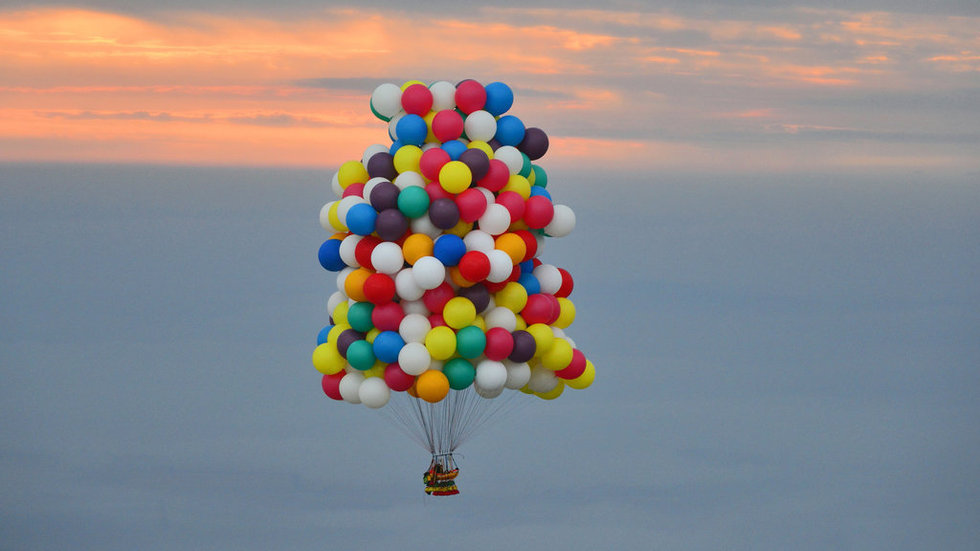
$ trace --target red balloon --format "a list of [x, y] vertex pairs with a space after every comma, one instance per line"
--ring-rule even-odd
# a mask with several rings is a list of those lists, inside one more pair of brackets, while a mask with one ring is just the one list
[[485, 253], [478, 251], [468, 251], [462, 257], [458, 265], [460, 273], [466, 280], [474, 283], [483, 281], [490, 273], [491, 268], [490, 261]]
[[337, 373], [329, 375], [323, 375], [321, 382], [323, 392], [329, 397], [335, 400], [343, 400], [339, 390], [340, 381], [346, 374], [345, 370]]
[[551, 313], [548, 319], [547, 324], [551, 325], [555, 323], [559, 317], [561, 312], [561, 308], [560, 304], [557, 300], [557, 298], [550, 294], [542, 293], [543, 295], [551, 305]]
[[386, 274], [380, 273], [375, 273], [368, 276], [363, 285], [363, 292], [368, 301], [376, 305], [381, 305], [391, 302], [394, 298], [396, 291], [395, 283], [393, 278]]
[[465, 114], [469, 114], [484, 107], [486, 100], [486, 91], [483, 85], [476, 81], [471, 79], [467, 79], [458, 84], [455, 94], [455, 100], [457, 108]]
[[531, 197], [526, 201], [523, 219], [527, 226], [533, 229], [538, 229], [543, 228], [550, 223], [554, 215], [554, 206], [549, 198], [541, 195]]
[[586, 370], [586, 357], [579, 349], [573, 349], [573, 356], [570, 364], [566, 367], [555, 372], [555, 375], [560, 378], [568, 380], [577, 378]]
[[494, 282], [486, 281], [482, 283], [486, 288], [488, 292], [492, 294], [497, 292], [501, 290], [505, 287], [508, 280], [501, 282]]
[[534, 257], [537, 255], [538, 242], [530, 231], [526, 230], [518, 230], [512, 233], [514, 233], [520, 237], [525, 243], [526, 249], [526, 253], [522, 260], [522, 261], [526, 261], [533, 258], [538, 266], [542, 263]]
[[360, 182], [351, 184], [343, 190], [342, 197], [354, 196], [363, 198], [363, 192], [365, 185], [364, 183], [358, 183]]
[[371, 314], [372, 324], [378, 329], [382, 331], [398, 331], [401, 321], [404, 317], [404, 312], [400, 304], [393, 302], [389, 302], [376, 305]]
[[456, 295], [452, 287], [448, 282], [444, 281], [441, 285], [433, 289], [425, 291], [422, 298], [423, 302], [430, 312], [441, 314], [446, 303]]
[[529, 325], [537, 323], [549, 323], [552, 316], [552, 304], [548, 299], [547, 295], [540, 293], [528, 295], [527, 304], [521, 312], [521, 316]]
[[486, 345], [484, 353], [489, 360], [500, 361], [507, 358], [512, 353], [514, 345], [513, 337], [511, 333], [505, 329], [500, 327], [495, 327], [486, 330]]
[[508, 183], [510, 175], [509, 169], [505, 163], [498, 159], [491, 159], [489, 162], [489, 168], [487, 174], [476, 183], [478, 185], [493, 192], [499, 191]]
[[427, 150], [423, 152], [420, 161], [420, 169], [423, 175], [430, 181], [437, 181], [439, 172], [444, 165], [451, 160], [450, 154], [440, 148], [436, 147]]
[[566, 270], [562, 268], [557, 268], [562, 277], [562, 281], [561, 286], [558, 291], [553, 295], [556, 297], [568, 297], [574, 289], [574, 282], [570, 273]]
[[386, 366], [384, 376], [385, 382], [390, 389], [396, 391], [405, 391], [409, 389], [415, 381], [416, 377], [408, 374], [403, 371], [398, 363], [391, 363]]
[[518, 221], [525, 215], [525, 200], [521, 195], [513, 191], [505, 191], [496, 196], [496, 203], [503, 205], [509, 211], [512, 221]]
[[454, 200], [455, 195], [444, 190], [439, 183], [434, 181], [426, 185], [425, 189], [430, 198], [430, 207], [432, 202], [434, 202], [439, 199], [447, 199]]
[[428, 316], [428, 319], [432, 328], [444, 326], [448, 326], [444, 319], [442, 315], [437, 313], [433, 313]]
[[433, 102], [433, 97], [431, 92], [425, 85], [419, 84], [412, 84], [403, 91], [401, 98], [401, 103], [405, 112], [418, 115], [424, 117], [431, 109]]
[[373, 264], [371, 262], [371, 255], [375, 247], [382, 242], [380, 239], [371, 235], [363, 237], [357, 244], [355, 247], [355, 257], [357, 261], [361, 266], [370, 270], [374, 270]]
[[457, 139], [460, 137], [464, 129], [464, 122], [462, 116], [454, 110], [444, 110], [438, 112], [434, 117], [432, 123], [432, 130], [435, 137], [441, 142], [445, 142]]
[[486, 210], [487, 206], [487, 199], [484, 193], [475, 188], [471, 188], [464, 191], [457, 196], [455, 200], [460, 213], [461, 220], [468, 222], [474, 222], [480, 218]]

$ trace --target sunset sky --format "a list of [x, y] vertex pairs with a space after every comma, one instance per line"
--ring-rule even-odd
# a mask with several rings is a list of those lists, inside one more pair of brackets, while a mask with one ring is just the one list
[[262, 3], [168, 3], [171, 8], [148, 7], [153, 3], [96, 1], [68, 7], [62, 3], [15, 2], [0, 13], [0, 160], [299, 166], [328, 167], [361, 155], [351, 144], [374, 144], [385, 127], [366, 108], [372, 88], [384, 82], [476, 79], [507, 82], [516, 90], [515, 114], [548, 131], [555, 142], [551, 161], [599, 167], [610, 165], [731, 172], [814, 170], [913, 169], [970, 172], [979, 169], [980, 12], [970, 2], [930, 5], [929, 12], [885, 8], [890, 3], [858, 2], [851, 9], [808, 6], [666, 4], [664, 8], [622, 3], [601, 10], [531, 2], [461, 8], [369, 2], [362, 6], [287, 1], [262, 9]]

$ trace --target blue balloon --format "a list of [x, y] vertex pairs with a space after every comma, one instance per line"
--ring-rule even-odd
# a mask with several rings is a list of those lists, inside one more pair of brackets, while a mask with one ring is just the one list
[[529, 273], [533, 272], [534, 266], [533, 260], [528, 260], [518, 263], [518, 267], [522, 273]]
[[374, 232], [378, 213], [370, 204], [364, 203], [359, 203], [350, 208], [346, 216], [345, 223], [349, 230], [358, 235], [366, 236]]
[[389, 149], [389, 153], [393, 156], [404, 144], [399, 140], [395, 140], [392, 144]]
[[514, 99], [514, 95], [509, 86], [501, 82], [494, 82], [485, 86], [485, 89], [487, 98], [484, 106], [484, 110], [495, 116], [500, 116], [512, 107]]
[[547, 198], [553, 202], [552, 198], [549, 192], [543, 187], [535, 184], [535, 185], [531, 186], [530, 195], [531, 197], [536, 196], [543, 196]]
[[456, 266], [462, 257], [466, 252], [466, 245], [461, 237], [451, 234], [443, 234], [434, 241], [433, 250], [433, 256], [439, 260], [444, 266]]
[[330, 332], [334, 326], [328, 324], [322, 328], [319, 332], [317, 336], [317, 345], [323, 344], [328, 342], [328, 336]]
[[318, 259], [323, 268], [329, 271], [341, 271], [346, 265], [341, 257], [339, 252], [341, 241], [340, 239], [327, 239], [320, 247], [318, 253]]
[[399, 353], [405, 343], [403, 339], [397, 331], [383, 331], [375, 337], [373, 344], [373, 351], [376, 358], [386, 363], [392, 363], [397, 362]]
[[520, 119], [512, 115], [504, 115], [497, 120], [497, 130], [494, 138], [503, 145], [516, 146], [523, 141], [525, 133], [525, 125]]
[[420, 146], [424, 143], [427, 136], [428, 130], [427, 124], [421, 116], [414, 114], [406, 114], [397, 122], [395, 132], [398, 140], [405, 144]]
[[442, 144], [441, 148], [449, 154], [451, 160], [458, 160], [460, 156], [468, 149], [465, 143], [458, 140], [450, 140]]
[[529, 272], [523, 272], [517, 282], [524, 287], [528, 295], [537, 294], [541, 292], [539, 280]]

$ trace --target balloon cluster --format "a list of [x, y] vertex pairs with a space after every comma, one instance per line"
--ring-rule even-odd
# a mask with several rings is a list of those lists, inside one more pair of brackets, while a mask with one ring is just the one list
[[387, 123], [391, 145], [371, 145], [359, 160], [345, 161], [333, 178], [332, 186], [339, 199], [322, 206], [319, 223], [333, 235], [319, 248], [319, 261], [326, 270], [336, 273], [337, 290], [328, 301], [331, 324], [321, 329], [311, 361], [322, 376], [322, 389], [331, 398], [378, 408], [388, 403], [391, 391], [405, 392], [434, 404], [450, 393], [473, 386], [479, 395], [491, 399], [510, 388], [553, 400], [567, 387], [582, 389], [592, 384], [595, 369], [564, 331], [575, 319], [575, 305], [568, 299], [574, 284], [568, 271], [538, 260], [546, 238], [566, 236], [575, 227], [575, 215], [568, 206], [553, 203], [545, 171], [534, 162], [547, 153], [548, 135], [507, 113], [515, 99], [508, 85], [465, 80], [455, 85], [450, 82], [383, 84], [375, 89], [369, 102], [374, 115]]

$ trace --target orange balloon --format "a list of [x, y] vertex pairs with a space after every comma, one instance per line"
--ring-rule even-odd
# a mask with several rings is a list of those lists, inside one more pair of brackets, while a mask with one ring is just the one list
[[460, 272], [458, 266], [451, 266], [448, 271], [451, 279], [453, 283], [460, 287], [470, 287], [475, 285], [475, 282], [470, 281], [463, 277]]
[[403, 255], [405, 259], [410, 265], [414, 265], [419, 258], [426, 256], [432, 256], [434, 243], [431, 237], [422, 233], [413, 233], [405, 239], [402, 248]]
[[430, 369], [421, 374], [417, 379], [414, 387], [418, 397], [431, 403], [439, 402], [447, 395], [450, 388], [448, 378], [440, 371]]
[[515, 265], [522, 261], [527, 252], [526, 244], [522, 238], [517, 234], [508, 232], [500, 235], [495, 239], [495, 248], [504, 251], [511, 259]]
[[364, 284], [367, 279], [373, 272], [365, 268], [361, 267], [350, 273], [344, 282], [344, 290], [348, 297], [359, 302], [363, 302], [367, 300], [363, 290]]

